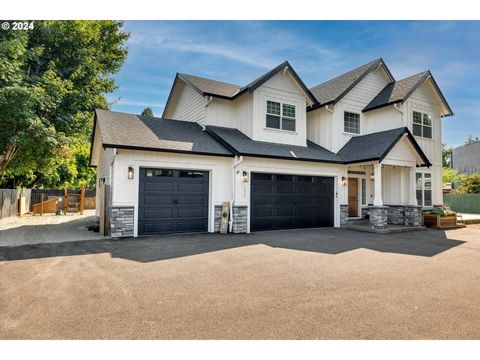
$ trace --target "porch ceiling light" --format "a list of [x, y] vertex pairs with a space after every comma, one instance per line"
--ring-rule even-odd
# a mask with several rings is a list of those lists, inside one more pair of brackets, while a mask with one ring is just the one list
[[134, 177], [134, 170], [133, 166], [129, 166], [128, 169], [128, 179], [133, 179]]

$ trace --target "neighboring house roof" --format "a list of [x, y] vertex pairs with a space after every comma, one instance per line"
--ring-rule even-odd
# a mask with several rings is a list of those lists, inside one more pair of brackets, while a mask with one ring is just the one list
[[306, 147], [300, 146], [272, 143], [260, 141], [255, 141], [236, 129], [213, 126], [207, 126], [207, 131], [226, 147], [236, 155], [241, 155], [257, 157], [277, 158], [282, 159], [336, 163], [343, 163], [343, 160], [337, 155], [320, 146], [308, 141]]
[[387, 156], [390, 151], [406, 133], [408, 138], [424, 162], [424, 166], [431, 166], [431, 164], [411, 133], [406, 127], [402, 127], [385, 131], [359, 136], [352, 137], [340, 150], [338, 154], [344, 161], [346, 163], [354, 163], [366, 161], [372, 161], [376, 160], [381, 161]]
[[339, 101], [372, 71], [376, 70], [380, 66], [382, 65], [391, 81], [394, 81], [393, 76], [384, 62], [383, 59], [379, 58], [334, 78], [312, 88], [310, 90], [316, 98], [318, 102], [317, 106], [312, 106], [311, 110], [326, 105], [335, 103]]
[[406, 101], [415, 90], [424, 83], [427, 79], [431, 80], [433, 85], [449, 113], [447, 116], [453, 115], [453, 113], [445, 98], [439, 88], [430, 71], [426, 71], [389, 84], [362, 110], [365, 112], [397, 103]]
[[279, 72], [287, 69], [298, 84], [303, 90], [312, 103], [316, 104], [317, 100], [287, 60], [243, 87], [234, 84], [218, 81], [196, 76], [181, 73], [177, 73], [164, 109], [163, 116], [165, 115], [171, 99], [173, 91], [179, 79], [189, 84], [198, 92], [203, 96], [210, 96], [217, 97], [229, 100], [233, 100], [246, 93], [250, 93], [270, 79]]
[[109, 147], [130, 149], [164, 151], [169, 152], [188, 153], [219, 156], [233, 156], [233, 154], [204, 131], [201, 126], [193, 122], [181, 121], [136, 115], [103, 110], [96, 110], [95, 119], [95, 124], [98, 123], [103, 147]]

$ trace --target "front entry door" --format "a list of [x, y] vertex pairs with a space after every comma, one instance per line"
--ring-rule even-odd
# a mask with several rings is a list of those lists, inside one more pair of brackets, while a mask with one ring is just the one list
[[358, 215], [358, 178], [348, 178], [348, 205], [349, 205], [348, 209], [349, 217], [357, 217]]

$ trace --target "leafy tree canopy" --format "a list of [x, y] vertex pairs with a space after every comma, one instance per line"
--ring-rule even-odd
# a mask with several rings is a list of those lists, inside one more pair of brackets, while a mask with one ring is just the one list
[[148, 107], [144, 108], [144, 109], [141, 114], [143, 116], [147, 116], [152, 117], [154, 116], [153, 111], [151, 107]]
[[99, 108], [109, 108], [104, 94], [113, 92], [116, 88], [112, 75], [118, 72], [127, 55], [125, 43], [130, 35], [122, 30], [123, 22], [113, 21], [34, 21], [34, 30], [22, 31], [0, 31], [0, 185], [11, 184], [14, 178], [17, 186], [31, 186], [60, 187], [94, 183], [94, 171], [88, 168], [89, 137], [92, 129], [94, 109]]
[[447, 167], [443, 167], [442, 172], [442, 181], [443, 185], [447, 184], [448, 183], [455, 183], [457, 180], [457, 173], [454, 169]]
[[480, 193], [480, 173], [473, 173], [469, 175], [463, 174], [459, 175], [458, 178], [459, 186], [456, 191], [458, 193]]

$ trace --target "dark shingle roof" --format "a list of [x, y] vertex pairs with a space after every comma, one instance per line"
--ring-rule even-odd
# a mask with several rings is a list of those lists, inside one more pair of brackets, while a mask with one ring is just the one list
[[191, 83], [195, 87], [202, 92], [206, 94], [210, 94], [225, 97], [232, 97], [240, 90], [241, 86], [205, 78], [186, 74], [178, 74], [179, 77], [187, 82]]
[[337, 102], [347, 93], [371, 71], [377, 68], [378, 64], [382, 64], [390, 77], [393, 78], [388, 69], [381, 58], [379, 58], [334, 78], [316, 86], [310, 89], [313, 94], [321, 105]]
[[428, 159], [421, 149], [411, 133], [405, 126], [401, 128], [398, 128], [351, 138], [340, 150], [337, 154], [347, 163], [352, 163], [366, 161], [377, 160], [381, 161], [401, 138], [406, 133], [414, 147], [427, 166], [431, 165]]
[[103, 146], [109, 147], [128, 148], [132, 148], [176, 152], [201, 154], [223, 156], [232, 156], [234, 155], [204, 131], [198, 123], [142, 116], [103, 110], [96, 110], [96, 117], [95, 121], [98, 123]]
[[434, 88], [442, 101], [443, 102], [448, 113], [443, 116], [447, 116], [453, 115], [453, 112], [437, 84], [430, 71], [425, 71], [420, 73], [389, 84], [362, 110], [364, 112], [376, 109], [396, 103], [406, 101], [409, 97], [419, 86], [423, 84], [426, 79], [430, 79]]
[[192, 85], [204, 95], [210, 95], [233, 99], [246, 92], [251, 92], [263, 84], [280, 71], [287, 68], [303, 90], [314, 104], [316, 100], [314, 96], [289, 63], [285, 61], [266, 73], [244, 86], [240, 86], [232, 84], [209, 79], [191, 75], [178, 73], [177, 76], [181, 79]]
[[410, 94], [414, 91], [417, 86], [422, 83], [429, 75], [429, 71], [426, 71], [389, 84], [365, 107], [363, 111], [371, 110], [388, 105], [406, 100]]
[[318, 145], [307, 141], [307, 147], [282, 144], [271, 143], [253, 140], [236, 129], [212, 126], [207, 126], [207, 131], [232, 151], [238, 155], [242, 155], [259, 157], [278, 158], [296, 160], [342, 163], [343, 161], [339, 156]]

